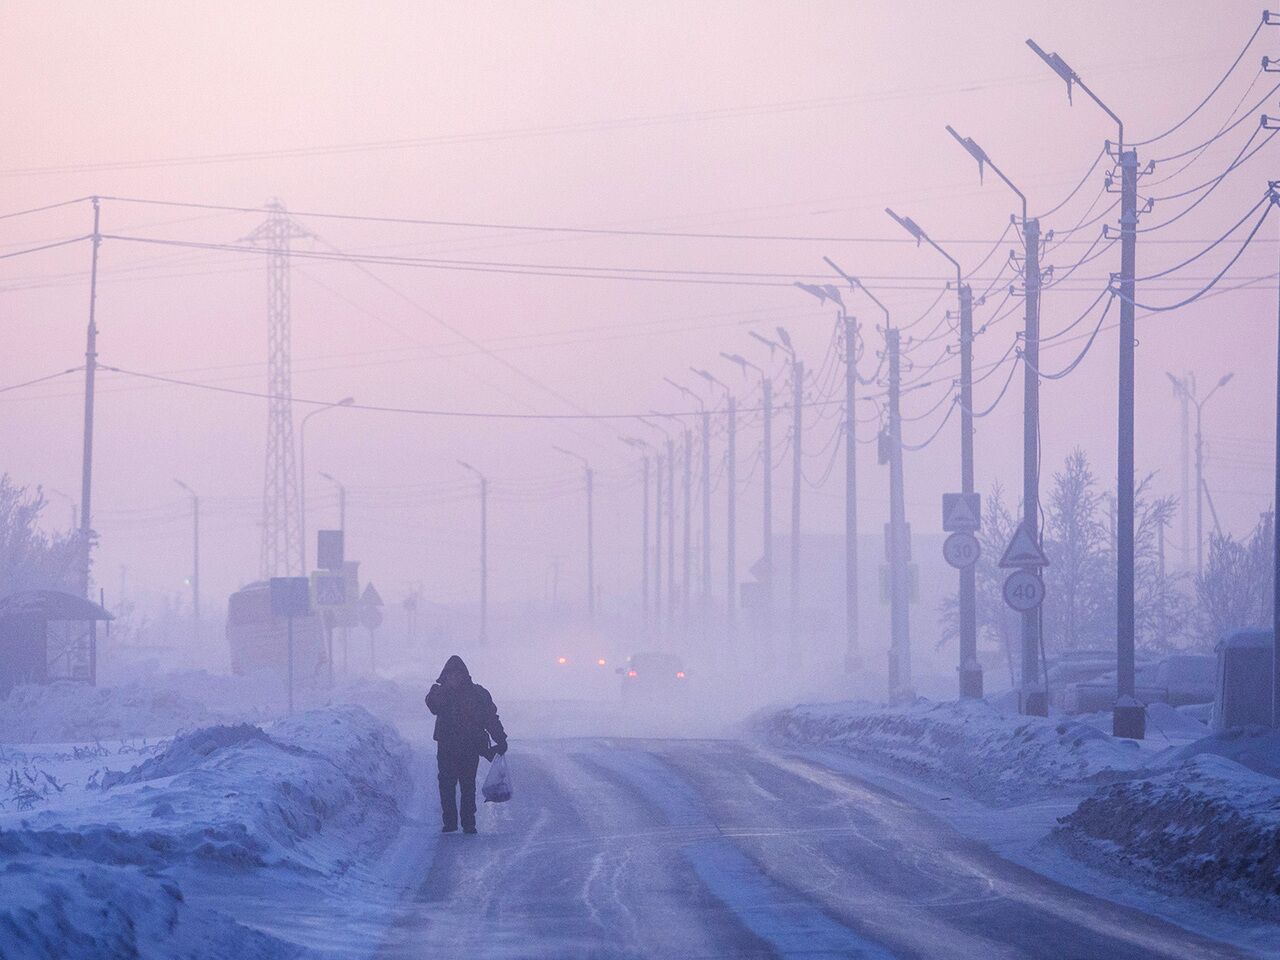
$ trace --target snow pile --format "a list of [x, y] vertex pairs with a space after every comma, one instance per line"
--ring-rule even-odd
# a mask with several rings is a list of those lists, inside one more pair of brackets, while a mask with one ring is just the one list
[[127, 957], [142, 960], [165, 960], [177, 956], [193, 960], [221, 960], [230, 956], [243, 960], [286, 960], [300, 955], [298, 948], [241, 925], [210, 910], [190, 906], [175, 883], [162, 881], [135, 868], [101, 866], [88, 869], [72, 861], [42, 861], [38, 865], [10, 861], [0, 871], [0, 955], [9, 960], [56, 958], [60, 960], [99, 960], [106, 957]]
[[1209, 898], [1223, 905], [1273, 917], [1280, 913], [1280, 780], [1253, 771], [1213, 753], [1202, 753], [1168, 772], [1149, 778], [1103, 786], [1062, 821], [1054, 836], [1071, 852], [1080, 858], [1133, 872], [1149, 883]]
[[217, 717], [201, 701], [181, 692], [151, 683], [136, 682], [116, 687], [94, 687], [76, 681], [60, 681], [45, 685], [24, 685], [16, 687], [0, 703], [0, 743], [58, 742], [63, 743], [121, 739], [170, 734], [177, 730], [216, 721]]
[[1106, 782], [1132, 775], [1144, 763], [1135, 744], [1110, 737], [1093, 726], [1070, 719], [1010, 716], [982, 701], [934, 703], [921, 699], [910, 705], [887, 707], [855, 702], [797, 706], [758, 717], [756, 723], [770, 740], [781, 745], [829, 748], [893, 764], [924, 778], [961, 785], [977, 796], [1003, 801], [1051, 790], [1070, 784]]
[[[393, 730], [359, 707], [336, 707], [279, 721], [264, 729], [252, 725], [216, 726], [181, 735], [129, 769], [89, 777], [85, 786], [68, 786], [33, 812], [0, 812], [0, 940], [4, 957], [76, 956], [76, 943], [133, 935], [150, 938], [151, 956], [291, 956], [293, 947], [250, 933], [227, 916], [187, 907], [192, 890], [269, 871], [280, 888], [302, 876], [342, 876], [355, 862], [382, 849], [400, 827], [400, 806], [409, 791], [408, 749]], [[188, 953], [179, 932], [199, 928], [210, 949]], [[96, 910], [94, 898], [113, 898], [116, 887], [140, 893], [110, 900], [109, 908]], [[6, 895], [16, 885], [30, 891], [20, 896]], [[66, 949], [45, 950], [48, 937]], [[8, 943], [25, 944], [21, 953]]]

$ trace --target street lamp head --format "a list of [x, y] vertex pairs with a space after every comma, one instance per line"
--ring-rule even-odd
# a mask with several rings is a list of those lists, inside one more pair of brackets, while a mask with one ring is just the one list
[[950, 135], [976, 160], [979, 170], [980, 183], [983, 182], [984, 167], [990, 161], [982, 149], [971, 137], [962, 137], [949, 123], [945, 128]]
[[349, 396], [344, 398], [337, 402], [336, 406], [349, 406], [354, 405], [355, 401], [354, 397]]
[[897, 214], [890, 208], [886, 207], [885, 212], [893, 219], [916, 240], [918, 245], [925, 239], [924, 231], [909, 217], [903, 217]]
[[755, 331], [748, 331], [749, 335], [769, 348], [771, 356], [775, 349], [779, 348], [779, 344]]
[[1217, 386], [1220, 387], [1224, 386], [1233, 378], [1234, 374], [1233, 372], [1229, 372], [1219, 379]]
[[1047, 53], [1032, 40], [1027, 38], [1026, 44], [1062, 79], [1066, 82], [1069, 102], [1071, 101], [1073, 84], [1080, 81], [1078, 75], [1057, 53]]
[[708, 382], [713, 384], [718, 382], [714, 376], [708, 371], [704, 369], [690, 367], [691, 372], [695, 373], [695, 374]]
[[783, 327], [779, 326], [775, 328], [784, 349], [794, 356], [795, 351], [788, 333]]

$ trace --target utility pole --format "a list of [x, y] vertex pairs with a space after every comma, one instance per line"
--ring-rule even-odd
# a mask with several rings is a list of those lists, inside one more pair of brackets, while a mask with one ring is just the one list
[[[1175, 394], [1182, 401], [1184, 428], [1184, 455], [1186, 446], [1186, 426], [1190, 407], [1195, 407], [1194, 457], [1195, 463], [1196, 503], [1195, 536], [1196, 576], [1203, 575], [1203, 511], [1206, 482], [1204, 476], [1204, 457], [1202, 427], [1203, 408], [1217, 391], [1232, 379], [1233, 373], [1229, 372], [1221, 377], [1215, 385], [1203, 399], [1199, 399], [1195, 374], [1190, 372], [1181, 378], [1166, 374], [1172, 383]], [[1182, 512], [1185, 528], [1187, 513], [1185, 505]], [[1188, 545], [1184, 539], [1184, 556]]]
[[857, 324], [855, 318], [842, 311], [845, 358], [845, 495], [845, 565], [846, 643], [844, 666], [846, 675], [853, 675], [861, 665], [859, 645], [858, 542], [856, 453], [856, 350]]
[[[972, 393], [972, 291], [965, 282], [960, 264], [909, 217], [901, 217], [887, 207], [888, 214], [920, 243], [925, 242], [950, 262], [956, 273], [955, 281], [959, 303], [961, 373], [960, 378], [961, 438], [961, 489], [964, 494], [974, 494], [973, 416]], [[980, 698], [982, 694], [982, 669], [977, 656], [975, 571], [974, 564], [959, 568], [959, 616], [960, 636], [958, 669], [961, 698]]]
[[703, 627], [704, 639], [709, 638], [711, 627], [710, 619], [711, 605], [711, 562], [710, 469], [710, 412], [704, 409], [701, 413], [701, 450], [702, 462], [701, 485], [702, 513], [702, 554], [701, 558], [702, 576], [701, 618]]
[[898, 329], [887, 327], [885, 332], [889, 363], [888, 455], [890, 472], [890, 507], [889, 576], [891, 619], [888, 681], [891, 701], [909, 698], [912, 685], [909, 639], [909, 609], [910, 587], [906, 562], [905, 508], [900, 403], [900, 338]]
[[580, 462], [584, 470], [586, 502], [586, 558], [587, 580], [586, 584], [587, 600], [587, 610], [589, 623], [594, 627], [595, 613], [594, 546], [593, 497], [594, 475], [589, 460], [561, 446], [553, 445], [553, 449]]
[[[828, 257], [823, 259], [844, 279], [852, 290], [860, 290], [884, 313], [886, 346], [890, 369], [889, 392], [889, 430], [881, 451], [880, 463], [888, 461], [890, 468], [889, 579], [891, 613], [891, 629], [889, 675], [890, 697], [903, 698], [911, 687], [908, 608], [910, 587], [906, 565], [907, 555], [901, 438], [899, 333], [892, 326], [889, 310], [860, 280], [848, 274]], [[849, 483], [847, 491], [846, 518], [846, 537], [855, 543], [854, 551], [846, 553], [846, 577], [851, 581], [853, 602], [846, 612], [852, 630], [850, 637], [856, 640], [857, 610], [856, 483]], [[851, 457], [856, 443], [854, 428], [854, 384], [856, 380], [856, 326], [848, 316], [841, 298], [842, 315], [846, 322], [846, 375], [851, 379], [846, 388], [847, 416], [851, 422], [846, 427], [847, 457]], [[851, 478], [855, 476], [853, 460], [847, 460], [847, 472]]]
[[[92, 538], [91, 504], [95, 386], [97, 359], [96, 293], [99, 253], [102, 239], [100, 229], [100, 199], [95, 195], [92, 199], [93, 221], [90, 286], [86, 343], [81, 508], [80, 512], [81, 590], [86, 599], [90, 599], [90, 578]], [[89, 678], [91, 685], [96, 685], [97, 663], [97, 649], [96, 622], [89, 623]]]
[[666, 441], [667, 475], [667, 584], [668, 588], [667, 613], [667, 629], [669, 638], [673, 638], [675, 630], [676, 604], [675, 555], [675, 455], [673, 439], [669, 436]]
[[[1024, 377], [1023, 456], [1023, 511], [1022, 526], [1034, 543], [1040, 544], [1039, 521], [1039, 477], [1040, 465], [1039, 442], [1039, 318], [1041, 275], [1039, 263], [1040, 227], [1038, 218], [1029, 218], [1026, 196], [972, 138], [963, 138], [949, 125], [945, 128], [978, 163], [980, 177], [988, 166], [1020, 200], [1022, 234], [1024, 243], [1023, 266], [1025, 316], [1022, 353]], [[1047, 692], [1040, 680], [1040, 661], [1042, 610], [1037, 608], [1021, 613], [1022, 689], [1020, 693], [1021, 713], [1047, 716]], [[981, 669], [975, 658], [973, 666], [976, 671], [977, 696], [981, 695]], [[965, 403], [964, 413], [970, 409]]]
[[[1272, 669], [1272, 726], [1280, 729], [1280, 304], [1278, 304], [1277, 325], [1276, 403], [1275, 414], [1276, 435], [1273, 499], [1273, 564], [1272, 602], [1273, 606], [1272, 628], [1273, 634]], [[1268, 186], [1270, 199], [1273, 206], [1280, 205], [1280, 181], [1270, 181]]]
[[188, 493], [192, 500], [193, 550], [192, 575], [191, 579], [193, 610], [193, 639], [195, 647], [200, 648], [201, 636], [200, 554], [200, 498], [193, 489], [180, 480], [174, 479], [175, 484]]
[[1135, 698], [1134, 521], [1135, 476], [1134, 457], [1134, 405], [1135, 383], [1134, 350], [1134, 298], [1135, 288], [1138, 160], [1136, 150], [1124, 148], [1124, 123], [1056, 53], [1049, 54], [1028, 38], [1027, 44], [1067, 85], [1069, 98], [1074, 85], [1083, 91], [1117, 126], [1117, 141], [1113, 152], [1109, 140], [1105, 149], [1119, 160], [1121, 176], [1121, 212], [1120, 217], [1121, 269], [1118, 279], [1120, 300], [1118, 390], [1116, 545], [1117, 553], [1117, 700], [1113, 713], [1114, 736], [1142, 740], [1145, 735], [1145, 711]]
[[481, 644], [487, 642], [488, 600], [487, 504], [488, 496], [488, 478], [474, 467], [459, 459], [458, 463], [477, 478], [480, 486], [481, 530], [480, 555], [481, 567], [480, 600], [480, 619], [479, 640]]
[[631, 448], [641, 451], [642, 455], [642, 530], [641, 583], [642, 587], [641, 608], [643, 636], [647, 639], [650, 634], [649, 575], [649, 547], [650, 525], [649, 509], [650, 471], [649, 444], [639, 438], [623, 435], [620, 440]]
[[663, 484], [664, 462], [663, 454], [659, 452], [656, 463], [655, 530], [653, 607], [654, 626], [660, 633], [662, 629], [662, 602], [663, 586], [662, 565], [663, 543]]
[[791, 512], [789, 640], [794, 665], [799, 667], [802, 657], [799, 634], [800, 582], [800, 564], [801, 558], [800, 539], [802, 465], [803, 396], [804, 376], [804, 365], [792, 350], [791, 359], [793, 390], [793, 456]]
[[685, 426], [683, 434], [683, 499], [684, 503], [682, 553], [682, 583], [681, 594], [683, 634], [686, 640], [689, 636], [691, 572], [691, 522], [692, 504], [691, 500], [692, 446], [692, 431]]
[[[762, 596], [762, 639], [771, 649], [773, 641], [774, 615], [774, 562], [773, 505], [773, 379], [757, 367], [761, 375], [763, 417], [762, 436], [762, 553], [764, 571]], [[771, 358], [779, 344], [751, 330], [750, 335], [769, 348]]]
[[[710, 491], [710, 422], [707, 406], [699, 394], [664, 375], [663, 381], [698, 405], [703, 423], [703, 593], [700, 604], [704, 636], [708, 629], [707, 614], [709, 610], [710, 586]], [[681, 420], [685, 433], [685, 595], [683, 602], [685, 617], [685, 635], [689, 635], [689, 608], [691, 555], [692, 498], [692, 433]]]
[[726, 595], [725, 604], [727, 637], [732, 638], [736, 633], [736, 602], [737, 586], [736, 563], [736, 494], [737, 490], [736, 471], [736, 400], [729, 386], [705, 369], [693, 369], [694, 373], [706, 380], [710, 385], [722, 387], [726, 398], [726, 435], [727, 439], [726, 472], [727, 527], [726, 532]]
[[[1180, 518], [1182, 567], [1184, 571], [1191, 569], [1190, 554], [1191, 545], [1190, 524], [1190, 477], [1191, 473], [1190, 460], [1190, 403], [1189, 392], [1193, 394], [1195, 390], [1194, 373], [1186, 372], [1181, 379], [1167, 374], [1173, 384], [1174, 394], [1180, 400], [1181, 412], [1181, 494], [1179, 514]], [[1190, 383], [1190, 392], [1185, 386]]]

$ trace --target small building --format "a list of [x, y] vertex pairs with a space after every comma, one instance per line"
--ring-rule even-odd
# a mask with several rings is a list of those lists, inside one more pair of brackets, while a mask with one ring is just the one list
[[19, 591], [0, 600], [0, 695], [6, 694], [13, 686], [25, 683], [45, 683], [59, 679], [71, 679], [94, 683], [96, 679], [96, 622], [113, 620], [113, 616], [99, 605], [69, 593], [47, 590]]

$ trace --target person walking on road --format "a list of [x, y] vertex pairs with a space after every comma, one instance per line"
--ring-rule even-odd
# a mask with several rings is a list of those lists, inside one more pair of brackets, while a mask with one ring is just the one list
[[490, 760], [507, 752], [507, 737], [491, 695], [484, 687], [473, 682], [467, 667], [459, 656], [453, 655], [447, 661], [439, 677], [426, 696], [426, 705], [435, 718], [434, 739], [437, 743], [438, 776], [444, 833], [458, 830], [460, 812], [463, 833], [476, 834], [476, 782], [479, 759], [482, 755]]

